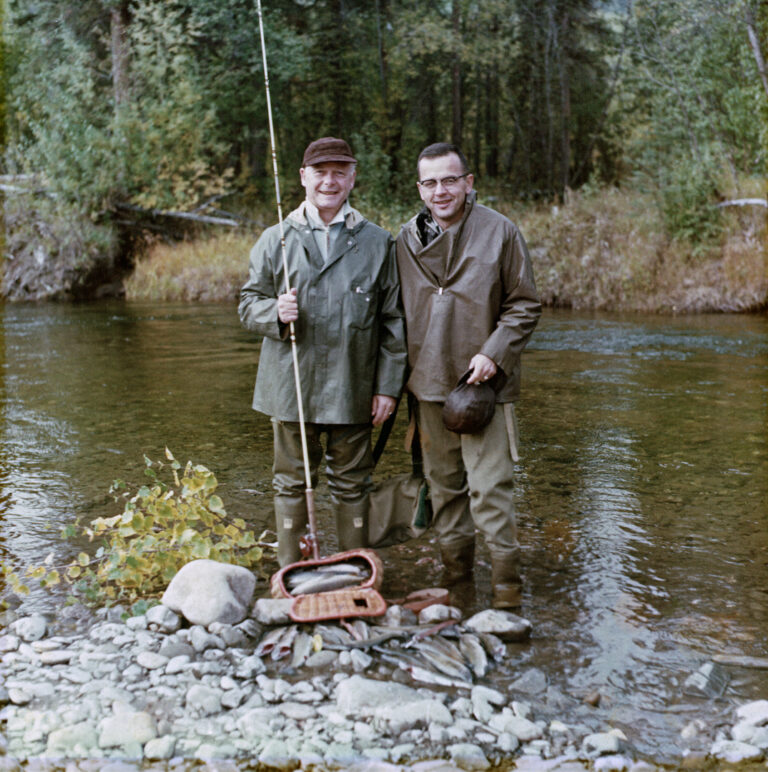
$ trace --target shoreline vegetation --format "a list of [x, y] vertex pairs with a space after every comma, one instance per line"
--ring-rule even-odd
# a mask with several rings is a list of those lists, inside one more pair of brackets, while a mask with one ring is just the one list
[[[650, 195], [613, 188], [569, 192], [564, 203], [508, 203], [499, 196], [479, 194], [479, 201], [504, 213], [520, 227], [531, 252], [538, 289], [544, 306], [580, 310], [674, 314], [726, 312], [765, 312], [768, 308], [768, 257], [765, 207], [753, 206], [724, 208], [721, 236], [702, 246], [665, 236], [661, 212]], [[125, 281], [126, 300], [154, 302], [237, 302], [240, 288], [247, 278], [248, 254], [262, 229], [242, 228], [225, 233], [217, 232], [174, 244], [156, 243], [149, 246]], [[364, 215], [396, 235], [400, 226], [414, 211], [395, 206], [386, 211], [365, 206], [365, 200], [352, 202]], [[276, 222], [276, 214], [265, 212], [257, 221]], [[762, 181], [755, 179], [755, 195], [762, 195]]]

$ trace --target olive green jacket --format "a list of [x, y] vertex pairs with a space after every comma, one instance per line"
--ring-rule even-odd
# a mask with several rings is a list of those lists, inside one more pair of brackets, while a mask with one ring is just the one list
[[396, 240], [397, 257], [407, 328], [410, 372], [407, 387], [420, 401], [442, 402], [468, 367], [473, 356], [481, 352], [490, 358], [502, 369], [506, 379], [497, 393], [497, 402], [512, 402], [518, 397], [520, 388], [520, 355], [539, 319], [541, 308], [526, 244], [517, 227], [505, 216], [476, 202], [473, 190], [468, 197], [463, 217], [424, 247], [420, 241], [415, 217], [403, 226]]
[[[374, 394], [397, 397], [402, 390], [406, 364], [405, 334], [393, 240], [388, 232], [364, 219], [354, 208], [349, 212], [325, 264], [306, 219], [303, 204], [283, 221], [290, 287], [297, 287], [299, 318], [294, 325], [305, 420], [312, 423], [331, 424], [369, 423]], [[280, 420], [299, 421], [289, 327], [279, 322], [277, 314], [277, 296], [286, 292], [279, 225], [266, 229], [250, 252], [249, 280], [242, 288], [238, 312], [244, 327], [263, 336], [252, 408]]]

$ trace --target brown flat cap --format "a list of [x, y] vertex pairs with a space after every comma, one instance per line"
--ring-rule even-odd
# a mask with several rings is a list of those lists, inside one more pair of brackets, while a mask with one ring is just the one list
[[462, 375], [454, 389], [449, 393], [444, 404], [442, 412], [443, 423], [449, 431], [464, 434], [472, 434], [480, 431], [490, 423], [494, 413], [496, 401], [496, 394], [493, 387], [487, 382], [482, 382], [470, 385], [466, 382], [471, 373], [470, 369]]
[[347, 142], [341, 139], [330, 137], [318, 139], [309, 144], [305, 151], [302, 164], [303, 167], [329, 162], [357, 163]]

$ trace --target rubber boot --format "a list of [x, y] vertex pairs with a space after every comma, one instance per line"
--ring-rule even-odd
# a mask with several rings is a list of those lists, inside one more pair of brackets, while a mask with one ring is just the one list
[[278, 562], [281, 567], [301, 560], [302, 556], [300, 545], [300, 541], [306, 529], [308, 519], [306, 501], [304, 497], [299, 498], [280, 496], [275, 496], [274, 503], [276, 518], [276, 528], [278, 539], [278, 547], [277, 552]]
[[490, 549], [491, 565], [492, 603], [493, 607], [499, 609], [519, 608], [522, 604], [522, 581], [519, 570], [519, 559], [516, 551], [502, 551]]
[[337, 536], [339, 551], [368, 547], [368, 526], [369, 500], [366, 495], [363, 499], [353, 502], [339, 501], [335, 502]]
[[451, 587], [459, 583], [470, 579], [472, 575], [474, 564], [475, 543], [474, 539], [466, 541], [452, 542], [447, 544], [439, 543], [441, 560], [443, 564], [443, 573], [440, 582], [446, 587]]

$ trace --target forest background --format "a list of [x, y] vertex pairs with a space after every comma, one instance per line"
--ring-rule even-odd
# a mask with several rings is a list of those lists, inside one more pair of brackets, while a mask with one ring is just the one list
[[[768, 306], [768, 264], [766, 256], [766, 159], [768, 155], [768, 2], [758, 0], [262, 0], [284, 212], [304, 198], [297, 174], [305, 144], [324, 134], [348, 138], [360, 163], [352, 204], [394, 233], [418, 209], [414, 162], [420, 148], [435, 140], [462, 145], [475, 175], [479, 199], [515, 219], [528, 240], [543, 301], [551, 306], [644, 311], [764, 311]], [[87, 298], [126, 293], [131, 300], [234, 300], [246, 276], [248, 249], [263, 227], [277, 221], [256, 0], [3, 0], [2, 17], [0, 131], [5, 238], [1, 296], [11, 300]]]

